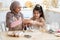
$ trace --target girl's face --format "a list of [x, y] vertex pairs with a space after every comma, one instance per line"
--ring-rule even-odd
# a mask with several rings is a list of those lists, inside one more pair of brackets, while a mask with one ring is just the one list
[[15, 6], [17, 7], [13, 10], [17, 13], [20, 11], [21, 11], [21, 6]]
[[40, 17], [41, 13], [38, 12], [40, 11], [34, 10], [33, 15], [34, 19], [35, 17], [36, 19]]

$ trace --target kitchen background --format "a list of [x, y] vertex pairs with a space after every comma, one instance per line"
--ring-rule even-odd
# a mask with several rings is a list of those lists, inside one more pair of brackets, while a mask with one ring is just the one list
[[[22, 12], [24, 16], [24, 18], [31, 18], [33, 14], [32, 15], [32, 11], [34, 7], [36, 4], [40, 4], [43, 8], [44, 13], [46, 21], [46, 23], [54, 23], [52, 22], [57, 23], [60, 25], [60, 0], [16, 0], [19, 1], [22, 7], [21, 13]], [[0, 25], [3, 26], [6, 20], [6, 14], [9, 10], [10, 12], [9, 8], [10, 4], [14, 1], [17, 1], [15, 0], [0, 0]]]

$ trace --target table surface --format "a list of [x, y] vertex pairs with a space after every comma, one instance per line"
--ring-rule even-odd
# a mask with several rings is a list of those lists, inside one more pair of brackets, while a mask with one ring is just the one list
[[45, 32], [36, 31], [32, 32], [24, 32], [23, 34], [27, 35], [31, 35], [32, 37], [31, 38], [27, 38], [23, 36], [17, 37], [11, 37], [6, 34], [10, 31], [7, 32], [0, 32], [1, 39], [4, 40], [60, 40], [60, 37], [56, 37], [54, 34], [50, 34]]

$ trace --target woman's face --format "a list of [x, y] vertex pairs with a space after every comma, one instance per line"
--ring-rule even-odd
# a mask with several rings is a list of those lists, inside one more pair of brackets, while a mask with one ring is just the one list
[[21, 6], [15, 6], [17, 7], [13, 10], [17, 13], [20, 11], [21, 11]]
[[39, 18], [41, 14], [38, 12], [40, 11], [34, 10], [33, 15], [33, 17], [37, 19], [38, 18]]

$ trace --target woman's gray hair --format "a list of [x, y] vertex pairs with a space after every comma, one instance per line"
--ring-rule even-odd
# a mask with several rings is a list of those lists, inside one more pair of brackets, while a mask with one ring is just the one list
[[11, 3], [10, 8], [11, 12], [12, 10], [13, 12], [16, 7], [17, 6], [21, 5], [20, 4], [18, 1], [15, 1]]

